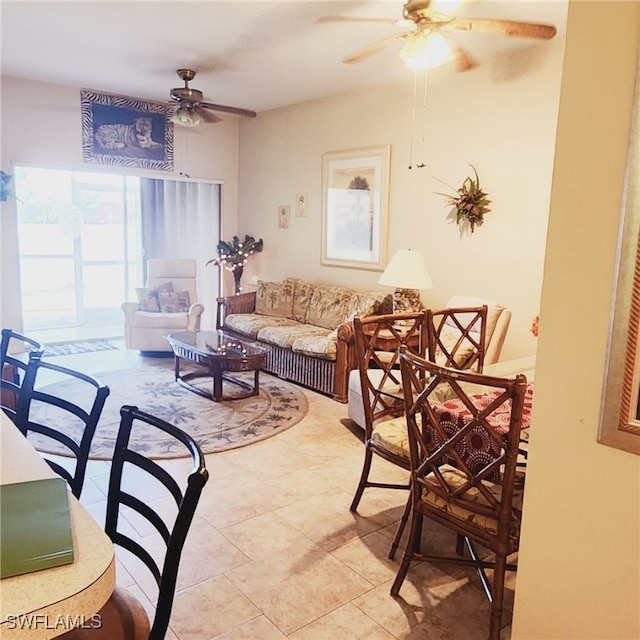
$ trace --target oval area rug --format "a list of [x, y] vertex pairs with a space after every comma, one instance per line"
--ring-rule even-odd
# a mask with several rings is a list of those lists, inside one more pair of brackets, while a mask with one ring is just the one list
[[[214, 402], [182, 387], [174, 380], [173, 362], [160, 362], [135, 368], [95, 374], [110, 390], [93, 439], [90, 458], [110, 460], [120, 420], [119, 408], [125, 404], [133, 405], [179, 427], [194, 437], [204, 453], [219, 452], [244, 446], [273, 436], [295, 425], [306, 415], [308, 408], [307, 400], [303, 392], [293, 384], [261, 372], [259, 382], [260, 395], [242, 399]], [[183, 446], [152, 427], [135, 422], [130, 442], [138, 452], [153, 458], [172, 458], [188, 455]], [[58, 430], [67, 433], [78, 442], [81, 426], [69, 424], [69, 413], [62, 416], [56, 407], [34, 402], [31, 415]], [[78, 384], [71, 379], [48, 384], [44, 389], [49, 393], [59, 396], [86, 407], [78, 391]], [[31, 433], [29, 439], [39, 451], [67, 456], [69, 451], [51, 439]], [[212, 382], [210, 376], [197, 381], [198, 385], [210, 390]], [[239, 386], [224, 382], [224, 393], [232, 395]], [[237, 376], [253, 381], [253, 373]]]

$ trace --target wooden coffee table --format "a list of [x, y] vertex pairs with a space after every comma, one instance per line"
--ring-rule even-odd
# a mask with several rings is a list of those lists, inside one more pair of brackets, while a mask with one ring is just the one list
[[[241, 338], [223, 331], [185, 331], [172, 334], [166, 337], [174, 352], [174, 371], [176, 381], [187, 389], [214, 401], [233, 400], [259, 395], [259, 371], [263, 367], [269, 351], [268, 347], [257, 342]], [[191, 380], [211, 376], [213, 380], [212, 392], [190, 384]], [[227, 381], [241, 387], [245, 391], [229, 396], [223, 395], [223, 380]], [[180, 374], [180, 362], [182, 358], [199, 366], [200, 370]], [[254, 371], [254, 380], [252, 384], [234, 377], [230, 373]]]

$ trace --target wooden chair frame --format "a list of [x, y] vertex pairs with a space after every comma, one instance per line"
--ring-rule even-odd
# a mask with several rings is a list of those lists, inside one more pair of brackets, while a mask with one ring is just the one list
[[[0, 344], [0, 407], [9, 418], [17, 425], [18, 419], [17, 413], [28, 363], [28, 353], [35, 353], [41, 356], [44, 352], [44, 346], [35, 340], [4, 327]], [[14, 341], [30, 346], [26, 356], [20, 357], [11, 353], [11, 345]]]
[[[17, 426], [26, 437], [30, 433], [37, 433], [53, 440], [64, 446], [75, 460], [75, 465], [72, 472], [56, 461], [43, 455], [50, 467], [68, 482], [75, 497], [79, 498], [83, 487], [92, 440], [106, 400], [110, 392], [109, 387], [96, 378], [78, 371], [42, 360], [42, 353], [31, 351], [17, 411]], [[74, 379], [86, 389], [87, 399], [86, 405], [80, 406], [64, 398], [52, 394], [38, 387], [40, 374], [44, 371], [53, 373], [66, 379]], [[35, 415], [34, 408], [43, 405], [55, 407], [57, 411], [68, 415], [69, 420], [82, 425], [82, 433], [77, 439], [45, 423], [43, 419]]]
[[[356, 511], [365, 489], [371, 487], [408, 490], [410, 485], [371, 481], [369, 477], [374, 454], [408, 471], [410, 466], [408, 457], [399, 455], [374, 439], [375, 426], [379, 421], [404, 415], [404, 405], [401, 394], [389, 394], [389, 389], [401, 390], [401, 380], [399, 366], [399, 351], [401, 346], [423, 355], [426, 351], [428, 339], [426, 310], [402, 314], [387, 314], [354, 319], [354, 336], [356, 356], [364, 405], [365, 427], [364, 443], [365, 455], [360, 479], [350, 507], [351, 512]], [[406, 507], [392, 545], [391, 558], [397, 547], [408, 513]], [[390, 351], [382, 351], [381, 346], [388, 348], [390, 344], [394, 348]]]
[[[468, 307], [446, 308], [438, 310], [427, 310], [428, 315], [429, 341], [429, 355], [428, 359], [443, 366], [463, 370], [471, 369], [481, 373], [483, 369], [486, 350], [486, 331], [488, 308], [486, 304], [478, 307]], [[445, 340], [445, 336], [451, 336], [456, 342], [449, 343]]]
[[[109, 483], [105, 530], [114, 543], [123, 547], [140, 558], [154, 576], [159, 589], [155, 615], [148, 640], [163, 640], [169, 624], [181, 554], [202, 490], [209, 476], [201, 449], [192, 437], [177, 427], [152, 415], [141, 411], [135, 406], [123, 405], [120, 410], [121, 420], [114, 452]], [[186, 487], [183, 491], [174, 478], [160, 465], [129, 447], [130, 434], [137, 421], [141, 421], [166, 433], [182, 443], [189, 452], [194, 465], [186, 480]], [[144, 471], [161, 483], [175, 501], [178, 511], [173, 525], [169, 527], [160, 515], [140, 499], [123, 488], [122, 478], [125, 465], [131, 465]], [[166, 550], [162, 566], [135, 540], [118, 529], [120, 506], [125, 506], [134, 510], [151, 523], [160, 534], [166, 545]]]
[[[410, 455], [411, 481], [411, 526], [401, 564], [390, 593], [397, 596], [412, 561], [442, 561], [475, 566], [491, 603], [489, 640], [499, 640], [503, 609], [505, 571], [517, 569], [506, 560], [518, 548], [520, 511], [515, 507], [514, 498], [525, 392], [527, 386], [526, 377], [520, 374], [513, 379], [499, 378], [441, 367], [404, 350], [400, 357]], [[423, 520], [426, 516], [455, 532], [458, 536], [457, 557], [446, 557], [421, 553], [420, 546]], [[499, 454], [473, 468], [460, 453], [461, 440], [476, 428], [499, 446]], [[464, 425], [451, 429], [451, 415], [440, 408], [440, 396], [437, 392], [445, 384], [468, 410], [470, 417]], [[506, 436], [496, 430], [495, 413], [508, 410], [509, 422]], [[475, 542], [494, 552], [494, 561], [488, 562], [481, 559], [475, 549]], [[489, 526], [480, 526], [477, 519], [490, 519], [495, 525], [495, 533]], [[470, 557], [462, 557], [461, 539], [466, 542]], [[484, 571], [488, 567], [493, 568], [494, 573], [491, 585]], [[496, 392], [490, 396], [486, 395], [487, 386]], [[429, 493], [434, 501], [424, 499]]]

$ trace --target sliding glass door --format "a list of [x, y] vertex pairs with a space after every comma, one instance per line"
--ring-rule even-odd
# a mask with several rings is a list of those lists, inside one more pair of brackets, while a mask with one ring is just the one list
[[92, 172], [79, 172], [28, 167], [16, 167], [15, 175], [18, 204], [18, 228], [23, 318], [25, 331], [63, 327], [121, 324], [120, 303], [126, 299], [138, 280], [140, 236], [140, 182], [138, 177]]

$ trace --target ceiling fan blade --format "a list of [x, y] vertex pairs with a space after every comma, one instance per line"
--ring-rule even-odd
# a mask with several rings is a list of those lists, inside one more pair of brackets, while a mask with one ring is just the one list
[[251, 110], [235, 107], [211, 103], [202, 102], [198, 105], [203, 108], [227, 113], [253, 118], [257, 116], [256, 112]]
[[329, 15], [317, 18], [316, 22], [319, 23], [353, 22], [365, 22], [387, 24], [395, 25], [400, 21], [394, 18], [370, 17], [361, 16], [359, 17], [353, 16]]
[[456, 71], [463, 72], [471, 70], [477, 67], [478, 63], [463, 49], [457, 46], [451, 46], [453, 52], [455, 57]]
[[357, 52], [343, 59], [342, 62], [349, 64], [362, 62], [380, 51], [397, 40], [404, 39], [411, 35], [408, 33], [398, 33], [371, 44]]
[[210, 111], [198, 105], [193, 107], [193, 110], [196, 111], [201, 118], [204, 123], [216, 123], [221, 121], [222, 119]]
[[557, 31], [556, 27], [552, 25], [497, 19], [485, 19], [477, 18], [475, 19], [458, 19], [451, 22], [444, 26], [447, 30], [451, 30], [471, 31], [479, 33], [496, 33], [509, 36], [534, 38], [543, 39], [549, 39], [554, 37]]

